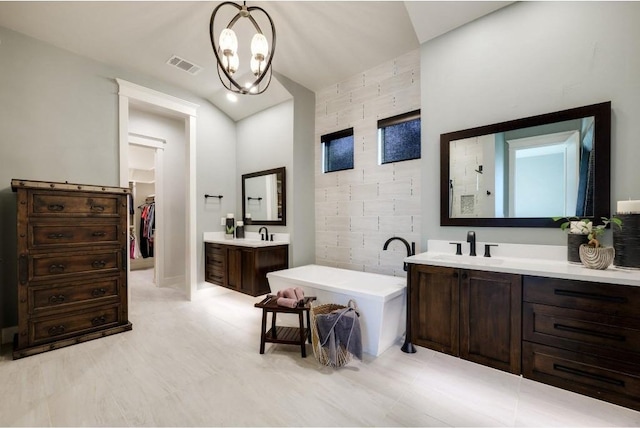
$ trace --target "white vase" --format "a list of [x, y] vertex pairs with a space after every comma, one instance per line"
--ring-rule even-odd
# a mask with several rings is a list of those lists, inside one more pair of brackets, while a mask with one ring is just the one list
[[585, 244], [581, 244], [579, 250], [580, 259], [584, 266], [591, 269], [603, 270], [608, 268], [613, 261], [615, 255], [615, 251], [613, 247], [592, 247]]

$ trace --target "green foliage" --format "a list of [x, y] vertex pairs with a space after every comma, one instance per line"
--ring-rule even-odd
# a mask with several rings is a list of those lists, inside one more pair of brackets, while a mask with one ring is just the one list
[[587, 219], [581, 219], [578, 217], [553, 217], [554, 221], [564, 220], [560, 227], [563, 231], [568, 229], [573, 221], [578, 221], [584, 223], [584, 227], [583, 230], [588, 231], [589, 246], [590, 245], [597, 247], [600, 245], [598, 239], [604, 234], [605, 230], [610, 223], [622, 229], [622, 220], [616, 217], [606, 218], [608, 217], [601, 217], [602, 222], [603, 223], [595, 226], [590, 225], [591, 220]]

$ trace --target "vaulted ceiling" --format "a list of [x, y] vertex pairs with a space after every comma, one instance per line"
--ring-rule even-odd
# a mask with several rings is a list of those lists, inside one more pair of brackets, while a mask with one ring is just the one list
[[[208, 32], [211, 13], [220, 2], [186, 1], [74, 1], [66, 2], [0, 1], [0, 25], [86, 57], [124, 69], [139, 72], [182, 88], [210, 101], [233, 119], [238, 120], [290, 98], [288, 92], [276, 81], [261, 95], [244, 96], [236, 103], [230, 103], [218, 78]], [[271, 15], [277, 31], [277, 44], [273, 64], [273, 70], [315, 92], [417, 48], [422, 43], [511, 3], [496, 1], [261, 1], [256, 3]], [[193, 75], [166, 64], [174, 54], [204, 69]]]

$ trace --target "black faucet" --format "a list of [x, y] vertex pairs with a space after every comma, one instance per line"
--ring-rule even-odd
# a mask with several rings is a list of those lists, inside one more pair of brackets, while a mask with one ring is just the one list
[[473, 231], [468, 231], [467, 236], [467, 241], [470, 245], [470, 251], [469, 255], [472, 256], [476, 256], [476, 239], [475, 232]]
[[[403, 238], [399, 237], [394, 237], [390, 238], [384, 243], [383, 250], [387, 250], [388, 246], [392, 241], [397, 240], [403, 242], [406, 247], [407, 251], [407, 257], [409, 257], [415, 255], [415, 242], [411, 242], [411, 247], [408, 242]], [[404, 272], [405, 271], [407, 271], [408, 267], [406, 261], [403, 265]]]
[[[264, 226], [260, 228], [258, 233], [261, 235], [261, 240], [266, 241], [268, 241], [268, 231], [267, 227]], [[265, 233], [263, 236], [262, 231], [264, 228]]]

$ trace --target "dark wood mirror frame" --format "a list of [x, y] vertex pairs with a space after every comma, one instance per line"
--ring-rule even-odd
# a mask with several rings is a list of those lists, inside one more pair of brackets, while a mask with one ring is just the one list
[[246, 222], [246, 216], [247, 212], [246, 208], [247, 204], [247, 197], [245, 189], [245, 180], [252, 178], [274, 174], [278, 176], [278, 180], [281, 184], [280, 195], [281, 199], [277, 202], [281, 205], [280, 211], [281, 215], [278, 220], [261, 220], [252, 218], [250, 222], [245, 223], [245, 225], [275, 225], [286, 226], [286, 182], [285, 167], [279, 167], [281, 168], [276, 168], [242, 175], [242, 217]]
[[440, 168], [441, 172], [440, 183], [441, 196], [440, 201], [440, 226], [447, 226], [516, 227], [560, 227], [551, 217], [491, 218], [450, 217], [449, 210], [450, 142], [462, 139], [508, 131], [593, 116], [594, 120], [594, 149], [596, 153], [594, 167], [594, 180], [593, 217], [585, 216], [581, 218], [590, 218], [596, 223], [601, 223], [600, 217], [610, 217], [610, 195], [611, 101], [597, 104], [581, 107], [520, 119], [479, 127], [443, 134], [440, 139]]

